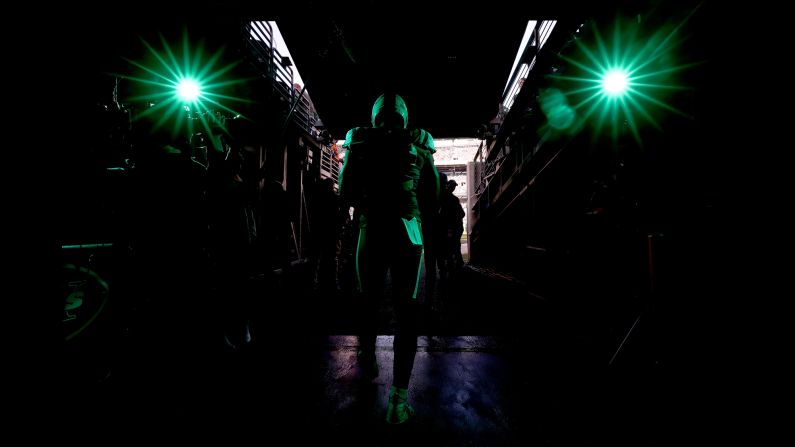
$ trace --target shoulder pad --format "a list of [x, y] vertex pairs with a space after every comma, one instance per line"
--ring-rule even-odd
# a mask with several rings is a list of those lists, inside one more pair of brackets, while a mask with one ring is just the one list
[[432, 153], [435, 153], [435, 148], [433, 139], [430, 133], [423, 129], [413, 129], [412, 132], [412, 139], [413, 144], [420, 146]]
[[347, 132], [345, 141], [342, 146], [344, 148], [348, 148], [352, 144], [361, 143], [366, 132], [367, 128], [360, 127], [356, 127], [351, 129]]

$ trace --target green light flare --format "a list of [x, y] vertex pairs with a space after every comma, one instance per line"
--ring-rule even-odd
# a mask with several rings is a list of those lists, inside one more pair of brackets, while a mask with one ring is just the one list
[[645, 30], [637, 20], [617, 21], [604, 39], [596, 27], [589, 37], [577, 37], [577, 52], [561, 58], [568, 63], [566, 71], [551, 76], [554, 88], [561, 90], [569, 106], [562, 108], [560, 99], [545, 108], [548, 126], [560, 130], [562, 125], [571, 126], [568, 117], [569, 110], [573, 113], [577, 122], [586, 123], [594, 129], [594, 139], [604, 133], [609, 134], [615, 142], [623, 133], [630, 136], [641, 146], [644, 126], [662, 130], [661, 123], [665, 116], [672, 113], [687, 118], [691, 117], [673, 105], [672, 101], [678, 92], [690, 87], [678, 84], [678, 74], [700, 62], [676, 63], [681, 54], [685, 37], [680, 31], [690, 15], [680, 23], [670, 24], [655, 30]]
[[177, 92], [180, 98], [186, 101], [190, 102], [194, 102], [200, 97], [201, 93], [201, 88], [199, 84], [195, 81], [191, 79], [182, 79], [177, 86]]
[[143, 47], [150, 58], [145, 62], [126, 59], [137, 72], [117, 75], [134, 83], [135, 92], [126, 100], [145, 101], [149, 106], [137, 115], [136, 119], [148, 118], [153, 132], [165, 126], [170, 127], [172, 136], [194, 132], [199, 125], [211, 137], [213, 128], [222, 123], [221, 115], [242, 116], [241, 112], [234, 109], [233, 103], [255, 103], [251, 99], [237, 97], [231, 94], [229, 88], [237, 84], [251, 81], [251, 79], [236, 79], [231, 76], [231, 70], [241, 62], [237, 61], [222, 65], [222, 48], [207, 54], [202, 44], [192, 45], [187, 33], [184, 32], [181, 44], [171, 46], [161, 34], [160, 41], [162, 48], [158, 49], [142, 39]]
[[613, 69], [604, 74], [602, 81], [602, 87], [606, 95], [614, 97], [622, 96], [626, 93], [629, 87], [629, 80], [625, 71], [620, 69]]

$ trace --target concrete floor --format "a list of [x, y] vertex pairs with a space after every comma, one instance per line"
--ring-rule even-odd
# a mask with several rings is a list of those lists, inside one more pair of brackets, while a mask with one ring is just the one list
[[[533, 294], [526, 285], [496, 273], [467, 267], [449, 288], [440, 311], [424, 307], [415, 365], [411, 382], [410, 399], [418, 413], [415, 422], [396, 428], [384, 423], [385, 404], [392, 373], [391, 313], [388, 298], [383, 307], [377, 353], [381, 374], [372, 382], [364, 379], [356, 361], [355, 315], [351, 299], [343, 294], [328, 296], [299, 285], [307, 282], [285, 282], [252, 322], [251, 341], [235, 349], [225, 346], [212, 301], [183, 317], [141, 314], [119, 335], [86, 340], [67, 348], [64, 394], [59, 405], [62, 413], [74, 415], [86, 437], [107, 429], [123, 439], [165, 432], [182, 440], [220, 432], [230, 444], [273, 441], [286, 435], [292, 445], [317, 445], [318, 437], [328, 444], [371, 445], [652, 445], [677, 444], [678, 435], [697, 425], [698, 404], [692, 398], [693, 381], [644, 354], [649, 347], [639, 331], [614, 365], [607, 365], [626, 332], [601, 324], [600, 316]], [[680, 400], [689, 398], [690, 406], [680, 407]]]
[[[414, 423], [413, 430], [446, 438], [452, 445], [464, 445], [467, 439], [478, 439], [489, 444], [507, 441], [513, 431], [511, 424], [503, 410], [504, 404], [508, 399], [506, 386], [504, 357], [499, 353], [500, 343], [495, 337], [420, 337], [412, 377], [409, 399], [420, 416]], [[362, 422], [377, 427], [384, 418], [388, 392], [392, 379], [392, 336], [380, 336], [377, 342], [377, 358], [381, 373], [371, 384], [365, 379], [356, 361], [357, 338], [349, 336], [329, 336], [328, 368], [326, 374], [325, 400], [329, 427], [339, 436], [347, 429]]]

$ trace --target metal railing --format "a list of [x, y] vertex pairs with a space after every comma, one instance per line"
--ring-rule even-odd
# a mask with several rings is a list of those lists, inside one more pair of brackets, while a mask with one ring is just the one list
[[340, 167], [334, 149], [323, 146], [321, 150], [320, 167], [320, 171], [321, 177], [332, 178], [336, 184], [339, 182], [339, 177]]
[[265, 21], [251, 21], [246, 23], [245, 30], [247, 38], [247, 46], [253, 58], [252, 62], [256, 69], [267, 79], [271, 80], [272, 88], [294, 108], [292, 118], [297, 125], [308, 134], [315, 136], [319, 133], [315, 127], [319, 119], [318, 115], [308, 97], [295, 88], [295, 77], [292, 67], [283, 65], [284, 56], [275, 48], [273, 30], [270, 24]]
[[492, 201], [497, 199], [516, 173], [522, 170], [539, 151], [546, 138], [541, 138], [532, 144], [514, 140], [508, 136], [504, 125], [510, 115], [515, 118], [516, 113], [511, 113], [512, 106], [522, 90], [526, 81], [534, 76], [533, 68], [538, 60], [548, 53], [548, 49], [541, 49], [554, 30], [557, 20], [543, 20], [533, 29], [529, 43], [520, 57], [518, 66], [511, 76], [508, 89], [500, 106], [500, 127], [493, 132], [493, 137], [482, 142], [474, 158], [475, 171], [473, 190], [476, 202], [485, 202], [486, 207]]

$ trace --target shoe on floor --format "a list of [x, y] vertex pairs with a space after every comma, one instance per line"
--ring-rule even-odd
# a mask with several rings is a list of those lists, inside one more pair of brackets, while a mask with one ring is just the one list
[[404, 388], [397, 388], [393, 385], [390, 389], [386, 417], [387, 423], [394, 424], [402, 424], [407, 422], [414, 416], [415, 412], [414, 410], [407, 401], [408, 394], [408, 390]]

